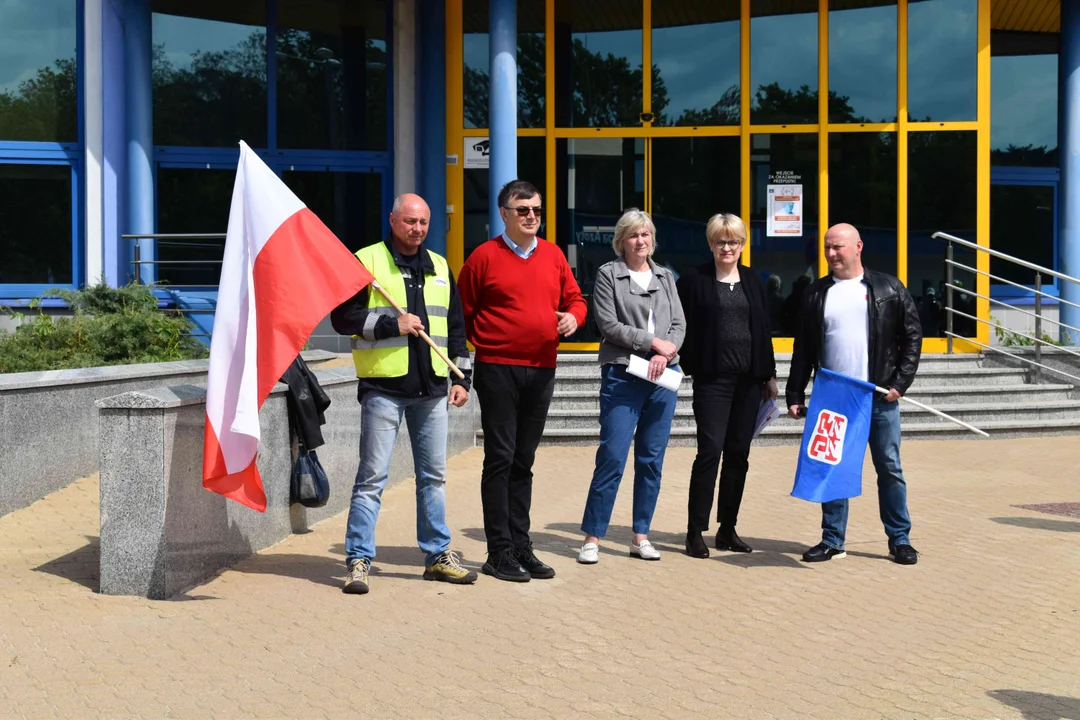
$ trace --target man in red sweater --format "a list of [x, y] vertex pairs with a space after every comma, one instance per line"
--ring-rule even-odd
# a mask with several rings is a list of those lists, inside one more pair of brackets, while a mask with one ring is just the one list
[[485, 452], [481, 488], [488, 556], [482, 572], [502, 580], [523, 582], [554, 577], [556, 571], [535, 557], [529, 535], [533, 460], [543, 431], [553, 391], [559, 336], [571, 336], [586, 319], [586, 304], [563, 253], [556, 245], [537, 239], [542, 214], [540, 193], [532, 184], [516, 179], [502, 188], [497, 199], [506, 232], [476, 248], [460, 271], [458, 286], [464, 312], [467, 338], [476, 347], [473, 382], [480, 403]]

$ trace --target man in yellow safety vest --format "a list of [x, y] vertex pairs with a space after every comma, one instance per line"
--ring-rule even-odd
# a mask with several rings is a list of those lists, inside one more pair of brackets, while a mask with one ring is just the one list
[[[345, 541], [348, 572], [343, 591], [360, 595], [368, 592], [370, 565], [376, 554], [374, 531], [401, 419], [407, 420], [414, 460], [417, 489], [417, 542], [426, 557], [423, 579], [462, 584], [474, 583], [478, 574], [461, 566], [459, 555], [450, 549], [450, 532], [445, 520], [445, 478], [449, 404], [459, 407], [467, 403], [471, 377], [471, 363], [466, 343], [462, 306], [446, 259], [423, 247], [431, 218], [427, 203], [415, 194], [404, 194], [395, 199], [390, 217], [391, 235], [386, 240], [361, 249], [355, 254], [385, 291], [407, 312], [400, 314], [375, 288], [366, 288], [333, 311], [330, 319], [336, 332], [352, 336], [352, 353], [358, 379], [358, 396], [361, 406], [360, 460], [351, 502]], [[465, 373], [465, 380], [454, 377], [448, 390], [448, 369], [437, 353], [418, 336], [421, 329]]]

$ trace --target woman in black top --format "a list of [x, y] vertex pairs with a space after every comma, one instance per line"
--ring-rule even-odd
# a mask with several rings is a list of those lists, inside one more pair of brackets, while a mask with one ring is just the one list
[[710, 555], [701, 533], [707, 531], [718, 467], [723, 456], [717, 503], [717, 518], [720, 525], [716, 537], [716, 549], [749, 552], [753, 550], [736, 535], [735, 528], [748, 468], [748, 455], [761, 401], [778, 396], [765, 285], [758, 274], [738, 262], [746, 240], [746, 227], [738, 216], [720, 213], [710, 218], [705, 232], [714, 260], [683, 275], [676, 283], [688, 325], [681, 355], [684, 371], [693, 377], [693, 409], [697, 426], [697, 451], [690, 482], [686, 552], [693, 557], [706, 558]]

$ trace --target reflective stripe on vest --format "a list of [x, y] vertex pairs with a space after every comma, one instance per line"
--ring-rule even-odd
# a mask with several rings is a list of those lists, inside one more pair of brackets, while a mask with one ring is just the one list
[[[397, 313], [389, 302], [374, 288], [369, 288], [367, 309], [371, 314], [362, 335], [352, 335], [352, 353], [357, 374], [359, 378], [401, 377], [407, 374], [409, 366], [408, 336], [396, 335], [383, 340], [374, 340], [374, 327], [379, 315], [385, 314], [396, 320]], [[448, 354], [448, 330], [447, 319], [450, 297], [449, 269], [446, 260], [436, 253], [429, 252], [435, 268], [435, 274], [424, 279], [423, 293], [427, 320], [426, 332], [441, 350]], [[405, 280], [385, 242], [360, 249], [356, 255], [387, 293], [403, 308], [407, 308]], [[432, 368], [437, 376], [446, 377], [449, 370], [433, 348], [431, 354]]]

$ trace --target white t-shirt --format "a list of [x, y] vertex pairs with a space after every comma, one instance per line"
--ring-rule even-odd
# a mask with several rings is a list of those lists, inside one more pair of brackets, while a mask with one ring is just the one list
[[868, 380], [868, 293], [861, 274], [856, 278], [845, 280], [836, 280], [826, 295], [824, 314], [824, 333], [823, 366], [828, 369], [864, 381]]
[[[642, 291], [648, 291], [653, 275], [651, 268], [646, 265], [646, 269], [641, 271], [636, 271], [628, 270], [632, 281], [640, 287]], [[654, 314], [652, 308], [650, 308], [647, 331], [654, 334], [655, 329]]]

